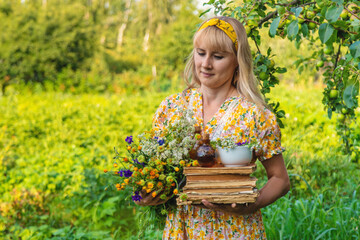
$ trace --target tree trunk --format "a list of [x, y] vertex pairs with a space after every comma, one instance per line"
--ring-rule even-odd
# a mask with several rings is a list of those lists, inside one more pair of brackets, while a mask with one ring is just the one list
[[146, 53], [149, 49], [149, 42], [151, 30], [151, 28], [153, 21], [152, 8], [152, 4], [151, 0], [148, 0], [148, 9], [147, 7], [148, 13], [148, 28], [146, 30], [144, 38], [143, 47], [143, 48]]
[[119, 29], [117, 41], [117, 50], [120, 51], [122, 46], [123, 40], [124, 32], [128, 23], [129, 15], [130, 15], [131, 7], [132, 0], [127, 0], [126, 3], [126, 9], [124, 15], [123, 23], [121, 25]]

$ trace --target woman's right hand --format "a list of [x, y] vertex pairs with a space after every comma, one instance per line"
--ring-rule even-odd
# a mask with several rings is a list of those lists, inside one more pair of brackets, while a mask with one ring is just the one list
[[134, 201], [137, 205], [142, 206], [153, 206], [162, 204], [168, 201], [169, 199], [169, 197], [168, 197], [165, 199], [161, 199], [160, 197], [162, 193], [159, 194], [155, 197], [152, 196], [152, 192], [148, 193], [144, 190], [143, 189], [140, 193], [140, 196], [143, 198], [139, 201]]

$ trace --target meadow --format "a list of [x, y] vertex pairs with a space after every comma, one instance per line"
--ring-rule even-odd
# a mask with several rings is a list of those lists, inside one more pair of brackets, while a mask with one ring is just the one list
[[[125, 147], [125, 136], [136, 135], [150, 128], [152, 116], [162, 99], [173, 92], [156, 93], [148, 91], [125, 95], [111, 94], [74, 94], [51, 92], [34, 94], [22, 93], [14, 93], [0, 98], [0, 185], [0, 238], [5, 239], [137, 239], [139, 231], [139, 210], [136, 206], [125, 201], [126, 192], [117, 192], [102, 169], [111, 169], [115, 146], [121, 152]], [[286, 149], [284, 156], [291, 180], [291, 191], [284, 197], [263, 210], [265, 227], [269, 239], [360, 239], [360, 214], [359, 163], [353, 162], [341, 152], [341, 143], [335, 131], [335, 119], [328, 119], [321, 103], [321, 87], [310, 87], [282, 85], [275, 88], [271, 94], [272, 99], [280, 101], [287, 117], [284, 121], [285, 127], [282, 131], [282, 144]], [[161, 230], [147, 228], [145, 232], [146, 239], [161, 239]], [[265, 183], [265, 171], [260, 163], [255, 174], [259, 179], [259, 188]]]

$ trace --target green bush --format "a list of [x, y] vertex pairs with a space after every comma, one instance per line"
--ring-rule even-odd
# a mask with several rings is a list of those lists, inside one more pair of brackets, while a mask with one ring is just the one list
[[65, 69], [70, 69], [74, 71], [85, 68], [88, 64], [89, 59], [93, 56], [95, 49], [96, 33], [90, 22], [86, 20], [85, 14], [85, 10], [81, 5], [74, 3], [58, 7], [50, 5], [46, 8], [40, 8], [31, 4], [25, 4], [17, 3], [7, 4], [2, 1], [0, 9], [0, 28], [4, 30], [0, 39], [0, 77], [4, 91], [5, 86], [11, 83], [39, 83], [43, 85], [45, 81], [55, 82], [57, 79], [57, 74]]

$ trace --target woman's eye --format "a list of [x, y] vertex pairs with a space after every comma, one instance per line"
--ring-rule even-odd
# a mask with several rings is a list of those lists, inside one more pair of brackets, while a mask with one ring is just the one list
[[217, 59], [223, 59], [223, 56], [215, 55], [214, 57]]
[[199, 56], [204, 56], [205, 54], [206, 53], [198, 52], [197, 52]]

